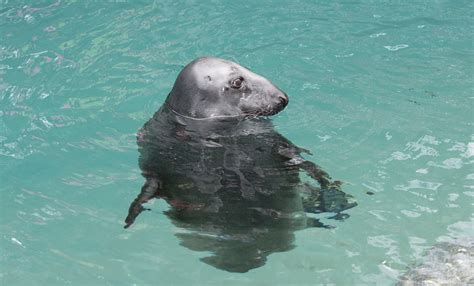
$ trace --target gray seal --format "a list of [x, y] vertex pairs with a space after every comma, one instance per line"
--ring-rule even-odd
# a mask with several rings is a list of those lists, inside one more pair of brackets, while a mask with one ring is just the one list
[[[217, 58], [205, 57], [189, 63], [180, 73], [164, 104], [140, 130], [137, 139], [140, 154], [139, 163], [145, 182], [138, 197], [131, 203], [125, 225], [127, 229], [145, 208], [143, 204], [153, 198], [166, 200], [171, 207], [165, 213], [181, 231], [176, 234], [182, 245], [192, 250], [211, 252], [210, 256], [200, 258], [204, 262], [220, 269], [232, 272], [245, 272], [264, 265], [270, 253], [287, 251], [293, 248], [294, 231], [310, 227], [332, 228], [306, 213], [332, 213], [331, 218], [343, 220], [349, 216], [342, 212], [356, 205], [351, 196], [342, 192], [339, 182], [335, 181], [321, 168], [313, 162], [305, 160], [301, 154], [310, 152], [295, 145], [275, 130], [268, 117], [281, 111], [288, 105], [288, 96], [268, 80], [233, 62]], [[306, 172], [313, 181], [300, 179], [301, 170]]]

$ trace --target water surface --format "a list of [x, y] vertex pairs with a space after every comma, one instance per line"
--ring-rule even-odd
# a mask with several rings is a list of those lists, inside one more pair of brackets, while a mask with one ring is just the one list
[[[422, 260], [424, 251], [439, 242], [474, 235], [472, 218], [474, 137], [473, 128], [473, 3], [462, 1], [260, 1], [254, 4], [218, 1], [130, 1], [88, 2], [62, 1], [0, 2], [0, 283], [7, 285], [105, 285], [264, 284], [394, 284], [405, 269]], [[244, 274], [229, 273], [200, 262], [205, 253], [195, 252], [181, 246], [175, 234], [181, 231], [162, 213], [169, 208], [162, 200], [149, 204], [152, 209], [127, 231], [122, 228], [128, 205], [137, 194], [143, 182], [137, 163], [136, 132], [162, 104], [181, 68], [195, 57], [211, 55], [233, 60], [272, 80], [290, 96], [290, 105], [273, 120], [279, 133], [315, 154], [306, 158], [318, 163], [335, 178], [344, 181], [343, 190], [356, 198], [358, 206], [348, 211], [350, 218], [344, 221], [321, 219], [334, 225], [334, 229], [311, 228], [295, 232], [294, 250], [270, 255], [266, 265]]]

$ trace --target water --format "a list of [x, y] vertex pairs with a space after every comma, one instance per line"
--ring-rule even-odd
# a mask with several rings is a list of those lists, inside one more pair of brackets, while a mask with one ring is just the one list
[[[394, 284], [407, 268], [423, 260], [424, 252], [439, 242], [474, 236], [472, 220], [474, 135], [473, 128], [473, 25], [471, 1], [341, 1], [334, 3], [323, 1], [260, 1], [256, 4], [214, 1], [100, 2], [49, 1], [29, 3], [0, 1], [0, 196], [0, 281], [2, 285], [100, 285], [269, 284]], [[130, 229], [122, 229], [129, 203], [137, 194], [143, 182], [137, 163], [136, 132], [162, 104], [181, 68], [192, 59], [204, 55], [212, 55], [233, 60], [272, 80], [290, 96], [290, 105], [273, 120], [279, 133], [315, 154], [306, 158], [319, 164], [334, 177], [345, 182], [343, 189], [357, 200], [358, 206], [348, 211], [351, 217], [344, 221], [332, 221], [334, 229], [309, 228], [295, 233], [294, 250], [269, 255], [266, 265], [244, 274], [231, 273], [214, 268], [200, 261], [206, 254], [182, 247], [175, 236], [180, 230], [162, 213], [169, 208], [163, 201], [155, 201], [148, 212]]]

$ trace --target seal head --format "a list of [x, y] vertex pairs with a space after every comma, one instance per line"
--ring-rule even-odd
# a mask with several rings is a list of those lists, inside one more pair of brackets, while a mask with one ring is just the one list
[[195, 60], [187, 65], [179, 74], [169, 95], [166, 100], [166, 105], [175, 112], [183, 116], [199, 119], [209, 118], [246, 117], [268, 116], [276, 114], [285, 108], [288, 103], [287, 95], [265, 78], [252, 72], [248, 69], [231, 61], [210, 57], [203, 57]]

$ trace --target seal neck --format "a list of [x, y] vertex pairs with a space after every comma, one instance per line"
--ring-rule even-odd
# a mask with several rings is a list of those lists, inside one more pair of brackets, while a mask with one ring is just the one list
[[234, 136], [248, 134], [254, 134], [268, 132], [271, 128], [271, 123], [269, 119], [257, 117], [257, 118], [233, 117], [229, 116], [214, 118], [196, 118], [180, 114], [165, 104], [163, 104], [159, 111], [157, 111], [153, 117], [155, 121], [168, 126], [178, 126], [184, 130], [190, 135], [194, 135], [198, 137], [206, 138], [226, 136]]
[[175, 114], [175, 115], [185, 119], [200, 121], [206, 121], [229, 120], [233, 120], [240, 121], [245, 119], [245, 116], [240, 115], [236, 116], [227, 116], [223, 115], [223, 116], [202, 117], [194, 117], [186, 115], [180, 113], [174, 109], [166, 102], [165, 101], [162, 108], [168, 109], [171, 113]]

